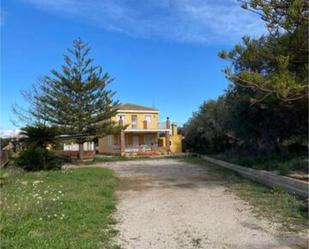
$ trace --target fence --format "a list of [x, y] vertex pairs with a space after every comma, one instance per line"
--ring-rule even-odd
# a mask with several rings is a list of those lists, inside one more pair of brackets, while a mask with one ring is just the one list
[[2, 167], [6, 165], [9, 161], [10, 155], [12, 151], [12, 147], [11, 145], [7, 145], [7, 146], [1, 149], [0, 152], [0, 167]]

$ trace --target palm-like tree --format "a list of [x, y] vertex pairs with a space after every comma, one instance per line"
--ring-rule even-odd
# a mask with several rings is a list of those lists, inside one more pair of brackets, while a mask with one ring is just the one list
[[41, 124], [39, 124], [35, 126], [27, 126], [21, 129], [20, 136], [21, 134], [20, 142], [21, 142], [28, 147], [36, 148], [37, 147], [44, 148], [42, 149], [47, 150], [48, 145], [54, 144], [57, 143], [58, 139], [59, 131], [57, 127], [49, 127], [45, 125]]

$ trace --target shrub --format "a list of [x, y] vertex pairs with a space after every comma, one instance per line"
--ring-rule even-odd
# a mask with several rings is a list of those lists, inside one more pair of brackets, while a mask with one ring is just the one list
[[288, 175], [288, 174], [290, 170], [288, 163], [282, 163], [278, 165], [277, 168], [280, 175]]
[[61, 159], [50, 152], [45, 150], [45, 149], [38, 147], [34, 148], [30, 148], [26, 150], [21, 152], [15, 161], [16, 165], [28, 171], [48, 170], [53, 169], [60, 169], [62, 164], [62, 160]]

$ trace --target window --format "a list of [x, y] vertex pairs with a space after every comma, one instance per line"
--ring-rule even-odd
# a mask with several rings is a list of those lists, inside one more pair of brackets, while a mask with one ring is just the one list
[[123, 114], [119, 114], [118, 113], [117, 118], [118, 123], [121, 117], [123, 121], [124, 124], [125, 122], [125, 115]]
[[148, 125], [152, 124], [151, 123], [151, 115], [145, 115], [144, 118], [147, 122]]
[[145, 135], [145, 139], [144, 140], [146, 141], [144, 141], [146, 145], [150, 146], [153, 145], [153, 136], [151, 135]]
[[113, 138], [113, 136], [112, 135], [108, 135], [107, 138], [109, 147], [110, 146], [112, 146]]
[[131, 118], [131, 124], [132, 128], [137, 128], [137, 124], [138, 120], [137, 119], [137, 115], [132, 115]]

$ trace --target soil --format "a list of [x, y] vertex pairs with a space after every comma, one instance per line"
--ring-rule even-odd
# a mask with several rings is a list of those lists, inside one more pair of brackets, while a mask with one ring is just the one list
[[296, 234], [279, 232], [276, 225], [254, 215], [249, 204], [241, 200], [228, 190], [226, 182], [214, 176], [207, 170], [209, 166], [201, 167], [177, 160], [167, 159], [154, 160], [115, 162], [102, 164], [101, 166], [112, 168], [120, 179], [120, 186], [117, 194], [119, 201], [116, 217], [118, 221], [116, 229], [120, 230], [117, 243], [124, 249], [189, 249], [199, 248], [220, 249], [268, 249], [307, 248], [305, 241]]

